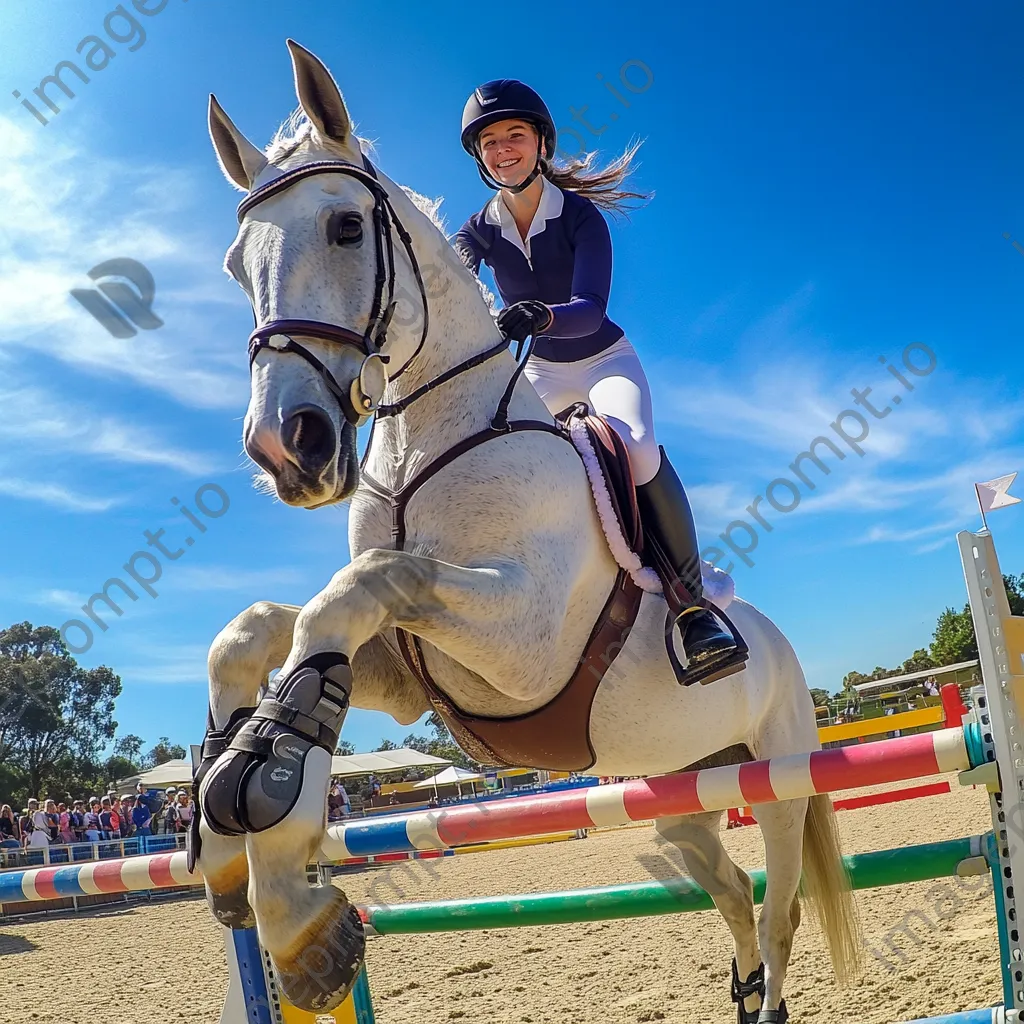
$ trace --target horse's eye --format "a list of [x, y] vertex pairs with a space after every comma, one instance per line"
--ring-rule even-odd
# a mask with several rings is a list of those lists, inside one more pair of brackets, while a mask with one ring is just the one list
[[342, 214], [333, 214], [329, 220], [327, 233], [329, 243], [339, 245], [353, 244], [360, 241], [362, 237], [362, 220], [359, 214], [353, 213], [346, 213]]

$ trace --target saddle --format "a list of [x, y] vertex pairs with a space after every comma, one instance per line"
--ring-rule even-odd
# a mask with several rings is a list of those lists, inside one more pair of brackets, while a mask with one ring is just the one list
[[[666, 594], [670, 601], [669, 617], [675, 622], [678, 582], [643, 566], [644, 536], [627, 450], [619, 434], [602, 418], [592, 413], [580, 402], [558, 414], [556, 428], [529, 421], [511, 422], [508, 430], [553, 429], [570, 441], [585, 465], [598, 512], [613, 555], [620, 566], [615, 582], [570, 679], [553, 699], [536, 710], [515, 717], [491, 717], [467, 713], [436, 685], [426, 665], [420, 639], [397, 627], [394, 632], [402, 658], [461, 748], [481, 764], [497, 767], [532, 767], [545, 770], [586, 772], [597, 760], [589, 736], [590, 711], [601, 681], [626, 642], [636, 618], [643, 592]], [[423, 481], [434, 473], [437, 462], [421, 473], [410, 489], [392, 497], [393, 531], [398, 547], [404, 540], [404, 505]], [[708, 682], [740, 669], [743, 663], [711, 675], [688, 674], [672, 650], [672, 629], [666, 630], [668, 655], [681, 683]], [[458, 446], [458, 454], [496, 435], [483, 433]], [[745, 656], [746, 648], [730, 620], [716, 607], [714, 611], [725, 619]], [[445, 465], [458, 455], [454, 450], [442, 459]]]
[[[677, 577], [671, 562], [661, 549], [656, 536], [644, 537], [627, 450], [619, 434], [601, 416], [591, 413], [584, 403], [576, 403], [555, 417], [565, 425], [587, 470], [595, 502], [611, 552], [620, 566], [626, 569], [644, 591], [664, 594], [668, 607], [665, 632], [666, 653], [680, 685], [706, 684], [736, 673], [744, 667], [749, 653], [742, 636], [722, 609], [703, 596], [695, 602]], [[735, 649], [723, 659], [699, 666], [682, 665], [674, 649], [674, 626], [681, 613], [695, 604], [708, 609], [725, 621], [736, 642]]]

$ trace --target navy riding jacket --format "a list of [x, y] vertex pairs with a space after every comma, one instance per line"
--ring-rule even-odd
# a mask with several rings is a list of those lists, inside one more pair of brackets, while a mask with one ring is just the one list
[[534, 356], [552, 361], [570, 362], [593, 356], [621, 338], [625, 332], [605, 315], [611, 283], [612, 254], [610, 233], [603, 216], [590, 199], [559, 188], [544, 177], [542, 197], [524, 243], [514, 220], [499, 193], [458, 231], [452, 243], [468, 266], [478, 273], [481, 260], [489, 265], [505, 306], [527, 299], [538, 300], [551, 307], [555, 318], [545, 334], [536, 337]]

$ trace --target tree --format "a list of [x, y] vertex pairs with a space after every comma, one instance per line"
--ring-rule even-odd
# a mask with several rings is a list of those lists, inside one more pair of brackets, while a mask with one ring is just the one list
[[947, 607], [938, 618], [931, 647], [931, 653], [937, 665], [942, 666], [975, 659], [978, 657], [978, 651], [969, 603], [959, 612]]
[[60, 764], [64, 770], [73, 762], [96, 761], [115, 733], [114, 702], [121, 691], [120, 678], [104, 665], [90, 670], [81, 667], [67, 649], [57, 629], [49, 626], [35, 627], [27, 621], [0, 631], [0, 755], [19, 763], [31, 794], [41, 794]]
[[141, 737], [134, 734], [128, 734], [115, 740], [113, 750], [114, 756], [122, 759], [127, 762], [130, 767], [130, 771], [123, 774], [127, 774], [142, 766], [143, 759], [141, 753], [144, 742]]
[[434, 733], [433, 737], [411, 734], [404, 739], [403, 745], [427, 754], [447, 760], [459, 767], [475, 771], [479, 769], [479, 764], [468, 757], [454, 741], [440, 715], [435, 711], [428, 716], [427, 723]]
[[350, 756], [356, 754], [356, 749], [353, 743], [343, 740], [339, 740], [336, 750], [336, 754], [344, 756]]
[[828, 691], [820, 688], [811, 688], [810, 692], [815, 707], [826, 706], [830, 698]]
[[388, 739], [382, 739], [381, 743], [375, 750], [375, 752], [388, 751], [399, 749], [399, 745]]
[[1024, 573], [1015, 576], [1011, 575], [1004, 575], [1003, 578], [1011, 613], [1016, 616], [1024, 616]]
[[141, 737], [130, 733], [114, 741], [113, 754], [100, 765], [78, 765], [77, 769], [81, 776], [80, 782], [91, 776], [95, 777], [95, 782], [91, 785], [79, 787], [102, 792], [109, 785], [118, 780], [137, 773], [144, 767], [144, 759], [141, 753], [144, 742]]
[[938, 667], [937, 663], [933, 659], [925, 649], [917, 649], [911, 657], [904, 661], [897, 674], [909, 674], [917, 672], [924, 671]]
[[183, 759], [187, 756], [185, 748], [179, 744], [171, 744], [168, 737], [162, 736], [146, 755], [143, 761], [143, 767], [150, 768], [173, 759]]

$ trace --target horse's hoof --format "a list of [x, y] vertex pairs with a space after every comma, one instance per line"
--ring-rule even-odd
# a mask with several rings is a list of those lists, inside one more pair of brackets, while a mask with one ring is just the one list
[[786, 1024], [788, 1017], [785, 1000], [780, 1001], [779, 1009], [775, 1010], [762, 1009], [757, 1019], [757, 1024]]
[[213, 915], [221, 925], [234, 930], [253, 928], [256, 924], [255, 916], [248, 900], [248, 885], [247, 878], [227, 892], [214, 892], [207, 884], [206, 891], [208, 905]]
[[362, 922], [356, 910], [340, 890], [334, 890], [336, 897], [328, 909], [294, 946], [292, 955], [287, 957], [273, 957], [273, 964], [282, 993], [295, 1006], [313, 1013], [330, 1010], [344, 1001], [354, 985], [365, 956], [365, 936]]

